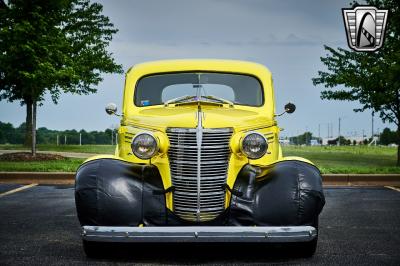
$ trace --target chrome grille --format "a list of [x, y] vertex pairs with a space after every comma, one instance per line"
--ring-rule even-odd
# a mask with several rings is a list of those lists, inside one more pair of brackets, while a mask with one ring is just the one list
[[[174, 212], [183, 219], [193, 221], [208, 221], [217, 217], [225, 208], [225, 191], [223, 187], [226, 182], [229, 156], [230, 152], [229, 143], [232, 132], [231, 128], [215, 129], [201, 129], [200, 132], [196, 129], [176, 128], [170, 128], [166, 130], [170, 143], [170, 147], [168, 153], [170, 164], [172, 183], [175, 189], [173, 193], [173, 202]], [[200, 161], [200, 167], [197, 166]], [[198, 134], [201, 134], [200, 139]]]

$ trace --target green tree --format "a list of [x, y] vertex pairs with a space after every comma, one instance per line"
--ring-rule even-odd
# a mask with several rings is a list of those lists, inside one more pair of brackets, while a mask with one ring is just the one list
[[382, 132], [380, 136], [380, 144], [384, 145], [388, 145], [394, 143], [396, 143], [396, 132], [392, 131], [388, 128], [385, 128]]
[[302, 134], [294, 137], [290, 137], [290, 140], [293, 144], [298, 145], [310, 145], [311, 141], [313, 138], [312, 133], [310, 132], [306, 132]]
[[13, 136], [15, 136], [15, 129], [11, 123], [4, 123], [0, 121], [0, 143], [3, 144], [9, 143], [13, 143]]
[[[356, 52], [341, 48], [336, 49], [326, 46], [325, 49], [329, 52], [325, 57], [321, 57], [322, 63], [327, 67], [327, 71], [319, 71], [317, 77], [313, 79], [313, 85], [322, 84], [328, 89], [321, 92], [321, 99], [352, 101], [358, 101], [363, 107], [353, 110], [357, 112], [371, 109], [380, 115], [381, 119], [385, 122], [393, 123], [397, 125], [397, 138], [396, 142], [400, 144], [400, 32], [400, 2], [397, 0], [366, 0], [367, 4], [375, 6], [379, 9], [389, 9], [388, 23], [383, 47], [377, 51], [373, 52]], [[397, 154], [397, 165], [400, 165], [400, 145]], [[358, 5], [355, 1], [352, 6]]]
[[7, 7], [0, 8], [0, 99], [5, 99], [9, 101], [19, 101], [26, 106], [26, 134], [25, 143], [31, 146], [33, 156], [36, 152], [36, 110], [38, 105], [42, 104], [46, 93], [50, 95], [55, 104], [62, 93], [85, 94], [97, 92], [96, 86], [102, 80], [101, 73], [122, 73], [122, 67], [115, 62], [107, 48], [117, 30], [107, 17], [102, 14], [102, 5], [85, 0], [9, 0]]

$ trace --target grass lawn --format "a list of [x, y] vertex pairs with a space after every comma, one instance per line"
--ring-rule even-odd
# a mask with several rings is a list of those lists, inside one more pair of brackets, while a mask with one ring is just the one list
[[86, 159], [73, 158], [67, 158], [63, 160], [40, 161], [22, 162], [0, 161], [0, 171], [8, 171], [13, 172], [17, 171], [28, 172], [74, 172], [78, 169], [76, 168]]
[[297, 146], [283, 146], [283, 156], [299, 156], [310, 160], [318, 166], [323, 173], [353, 173], [357, 174], [376, 173], [380, 174], [391, 173], [400, 173], [400, 167], [396, 167], [396, 160], [397, 148], [391, 147], [367, 146], [320, 146], [322, 147], [312, 146], [303, 147]]
[[[47, 151], [68, 152], [87, 153], [106, 154], [114, 154], [115, 149], [116, 145], [58, 145], [60, 146], [54, 145], [40, 144], [36, 146], [39, 151]], [[0, 150], [29, 150], [29, 148], [22, 146], [24, 145], [5, 144], [1, 144], [0, 146]]]
[[[372, 173], [382, 174], [389, 173], [400, 173], [400, 167], [395, 167], [397, 150], [398, 149], [390, 147], [346, 146], [317, 147], [283, 146], [283, 152], [284, 156], [298, 156], [303, 157], [312, 161], [320, 168], [323, 173], [357, 173], [361, 174]], [[80, 164], [85, 160], [83, 159], [67, 158], [63, 160], [52, 161], [24, 162], [16, 162], [0, 161], [0, 171], [75, 171]], [[116, 146], [106, 145], [62, 145], [58, 146], [54, 145], [39, 145], [38, 149], [44, 151], [54, 151], [105, 154], [113, 154]], [[0, 149], [17, 150], [25, 149], [22, 145], [0, 145]]]
[[[0, 161], [0, 171], [23, 171], [46, 172], [50, 172], [54, 171], [59, 172], [74, 172], [85, 159], [83, 158], [67, 158], [63, 160], [45, 161], [19, 162]], [[107, 154], [114, 154], [115, 149], [115, 145], [58, 145], [43, 145], [39, 144], [37, 148], [41, 151], [74, 152], [82, 153]], [[4, 145], [0, 145], [0, 150], [27, 150], [29, 149], [21, 145], [9, 145], [11, 144]]]

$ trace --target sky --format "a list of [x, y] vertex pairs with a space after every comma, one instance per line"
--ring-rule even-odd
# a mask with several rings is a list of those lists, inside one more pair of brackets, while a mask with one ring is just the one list
[[[333, 136], [337, 136], [339, 116], [341, 120], [341, 134], [347, 136], [362, 136], [363, 129], [367, 136], [371, 136], [371, 112], [354, 113], [352, 109], [361, 107], [358, 103], [321, 100], [320, 93], [324, 88], [320, 86], [313, 86], [311, 79], [317, 75], [317, 70], [326, 70], [320, 61], [320, 57], [326, 55], [322, 45], [347, 48], [346, 36], [341, 12], [341, 8], [349, 7], [349, 0], [322, 1], [318, 0], [201, 0], [148, 0], [144, 1], [122, 0], [103, 0], [97, 1], [103, 5], [103, 13], [109, 17], [119, 31], [114, 38], [108, 50], [113, 53], [117, 63], [122, 64], [125, 72], [134, 64], [147, 61], [163, 59], [202, 58], [232, 59], [247, 60], [260, 63], [268, 67], [273, 74], [277, 112], [282, 111], [286, 102], [294, 102], [297, 107], [296, 112], [278, 118], [279, 126], [284, 129], [281, 136], [293, 136], [310, 130], [316, 136], [326, 137], [328, 133], [328, 123], [332, 125]], [[85, 96], [66, 94], [62, 95], [57, 105], [52, 103], [50, 97], [38, 109], [37, 126], [60, 130], [69, 129], [102, 130], [119, 124], [119, 117], [107, 115], [104, 110], [106, 104], [113, 101], [121, 108], [124, 79], [124, 74], [106, 74], [103, 81], [97, 87], [98, 93]], [[12, 123], [17, 126], [25, 120], [25, 108], [16, 103], [0, 101], [0, 121]], [[384, 124], [376, 116], [374, 125], [375, 131], [394, 125]]]

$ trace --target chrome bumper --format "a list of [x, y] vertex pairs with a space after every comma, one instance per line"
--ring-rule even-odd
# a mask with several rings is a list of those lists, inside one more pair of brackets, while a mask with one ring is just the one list
[[103, 226], [82, 226], [82, 235], [83, 239], [88, 241], [109, 242], [201, 242], [305, 242], [313, 240], [317, 235], [317, 230], [311, 226], [298, 226], [276, 227], [262, 226], [258, 227], [246, 226], [189, 226], [167, 227], [125, 227]]

